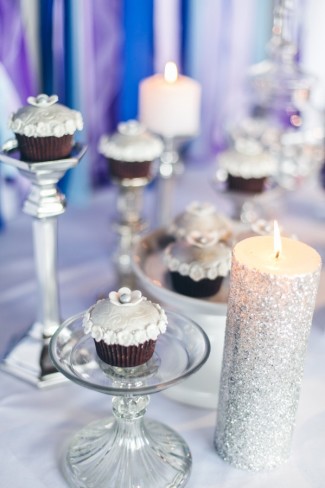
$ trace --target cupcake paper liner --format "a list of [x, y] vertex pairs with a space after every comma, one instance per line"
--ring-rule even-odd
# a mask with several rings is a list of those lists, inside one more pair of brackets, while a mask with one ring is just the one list
[[121, 367], [134, 367], [145, 363], [151, 358], [154, 352], [156, 341], [150, 340], [136, 346], [133, 345], [129, 346], [123, 346], [116, 344], [108, 345], [102, 340], [98, 342], [95, 340], [96, 351], [101, 360], [112, 366]]
[[228, 188], [231, 190], [252, 193], [260, 193], [263, 191], [265, 182], [267, 177], [245, 179], [241, 177], [234, 176], [230, 174], [228, 176]]
[[174, 290], [180, 293], [191, 297], [202, 298], [212, 296], [218, 292], [221, 286], [223, 279], [222, 275], [216, 278], [217, 279], [212, 280], [205, 278], [199, 281], [194, 281], [188, 276], [184, 276], [177, 272], [170, 272], [171, 279]]
[[119, 161], [111, 158], [107, 161], [109, 161], [110, 174], [114, 177], [122, 179], [125, 178], [144, 178], [149, 177], [150, 173], [151, 161], [135, 162]]
[[46, 137], [29, 137], [20, 134], [16, 134], [18, 145], [22, 160], [37, 162], [57, 160], [67, 158], [72, 150], [73, 142], [73, 136], [68, 134], [61, 137], [60, 138], [52, 136]]

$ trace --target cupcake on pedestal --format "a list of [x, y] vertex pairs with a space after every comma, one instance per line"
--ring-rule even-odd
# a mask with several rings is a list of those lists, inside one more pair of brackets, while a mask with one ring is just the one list
[[72, 110], [65, 106], [57, 103], [58, 99], [56, 95], [49, 96], [44, 94], [41, 94], [36, 97], [28, 97], [27, 101], [29, 105], [20, 108], [16, 113], [12, 114], [9, 123], [9, 127], [15, 134], [22, 160], [34, 162], [49, 161], [63, 159], [70, 155], [73, 145], [73, 136], [76, 130], [82, 130], [83, 126], [82, 116], [78, 111]]
[[158, 336], [166, 331], [167, 319], [165, 312], [158, 304], [153, 303], [142, 296], [141, 292], [137, 290], [132, 291], [128, 288], [124, 287], [115, 292], [111, 292], [108, 298], [100, 300], [86, 312], [83, 321], [84, 333], [90, 333], [94, 340], [97, 354], [102, 361], [109, 365], [122, 368], [139, 366], [149, 361], [153, 354]]
[[218, 235], [215, 231], [203, 234], [197, 231], [193, 231], [184, 239], [172, 243], [166, 248], [164, 257], [174, 290], [179, 293], [192, 297], [201, 298], [212, 296], [218, 292], [225, 276], [229, 275], [231, 259], [231, 251], [230, 247], [223, 243], [218, 241]]
[[264, 150], [262, 145], [257, 141], [246, 139], [240, 139], [235, 142], [235, 148], [227, 150], [220, 154], [218, 158], [220, 169], [224, 170], [227, 176], [227, 185], [229, 190], [247, 193], [262, 193], [265, 189], [268, 178], [275, 175], [277, 170], [277, 164], [276, 160], [271, 154]]
[[231, 237], [232, 233], [231, 223], [228, 219], [216, 211], [215, 207], [211, 204], [206, 202], [201, 203], [199, 202], [192, 202], [181, 214], [177, 215], [171, 224], [168, 229], [168, 233], [172, 235], [177, 239], [181, 239], [188, 235], [193, 231], [197, 231], [203, 234], [215, 232], [219, 241], [226, 241]]
[[160, 138], [153, 135], [145, 129], [143, 125], [133, 119], [119, 124], [117, 132], [110, 137], [105, 135], [101, 137], [99, 144], [99, 152], [105, 156], [108, 160], [111, 176], [119, 180], [141, 178], [150, 179], [152, 163], [155, 159], [159, 158], [163, 150], [163, 144]]

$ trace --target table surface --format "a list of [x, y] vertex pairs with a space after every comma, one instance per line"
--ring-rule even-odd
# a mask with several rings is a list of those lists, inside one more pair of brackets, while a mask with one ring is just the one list
[[[217, 410], [198, 408], [173, 401], [161, 393], [152, 395], [147, 415], [168, 424], [183, 436], [190, 446], [193, 457], [192, 474], [187, 486], [191, 488], [245, 488], [320, 488], [325, 486], [325, 464], [323, 460], [325, 449], [325, 274], [323, 270], [308, 350], [291, 456], [286, 464], [271, 472], [253, 473], [236, 469], [223, 462], [217, 455], [213, 447], [213, 441]], [[110, 398], [70, 383], [46, 390], [41, 390], [0, 371], [0, 487], [64, 488], [66, 484], [59, 469], [60, 454], [67, 438], [92, 420], [111, 415]], [[58, 248], [59, 283], [62, 317], [66, 318], [87, 308], [101, 295], [117, 287], [116, 277], [112, 261], [116, 240], [111, 224], [115, 214], [116, 189], [111, 187], [97, 192], [85, 208], [68, 208], [65, 214], [59, 217]], [[36, 285], [34, 271], [31, 218], [21, 213], [0, 236], [0, 360], [26, 331], [35, 318], [36, 302]], [[325, 194], [318, 188], [306, 188], [277, 202], [275, 211], [286, 231], [296, 233], [302, 240], [311, 245], [325, 258]], [[215, 193], [210, 182], [211, 175], [206, 171], [188, 169], [170, 196], [174, 215], [193, 200], [209, 201], [223, 208], [224, 200]], [[151, 224], [157, 223], [155, 187], [146, 190], [144, 207]]]

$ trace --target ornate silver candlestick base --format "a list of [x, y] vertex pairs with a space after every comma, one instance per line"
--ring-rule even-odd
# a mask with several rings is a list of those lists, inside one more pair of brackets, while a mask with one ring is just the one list
[[35, 262], [38, 291], [38, 305], [37, 320], [28, 333], [10, 353], [0, 367], [8, 372], [40, 387], [48, 386], [65, 381], [64, 377], [56, 371], [50, 360], [48, 353], [48, 346], [50, 338], [61, 323], [57, 277], [57, 216], [63, 213], [66, 205], [65, 198], [59, 191], [56, 186], [67, 170], [76, 166], [86, 151], [86, 145], [76, 144], [69, 158], [60, 160], [43, 162], [21, 162], [16, 140], [11, 140], [6, 142], [0, 154], [1, 161], [18, 169], [31, 183], [31, 189], [23, 207], [24, 212], [33, 217], [33, 229]]

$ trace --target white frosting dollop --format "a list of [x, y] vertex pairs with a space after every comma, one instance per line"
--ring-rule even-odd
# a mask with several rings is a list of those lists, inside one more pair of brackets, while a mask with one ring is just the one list
[[[198, 282], [205, 278], [213, 280], [220, 276], [224, 277], [229, 274], [231, 262], [231, 248], [220, 242], [216, 242], [215, 238], [207, 235], [204, 240], [199, 237], [199, 243], [192, 239], [189, 239], [172, 243], [165, 249], [164, 260], [167, 267], [170, 272], [177, 272], [183, 276], [188, 276], [194, 281]], [[202, 235], [197, 232], [197, 237]]]
[[216, 232], [218, 236], [218, 240], [226, 240], [231, 236], [232, 232], [231, 222], [225, 217], [217, 212], [216, 208], [211, 203], [205, 202], [200, 203], [195, 201], [186, 207], [185, 211], [176, 216], [174, 220], [169, 227], [169, 232], [177, 238], [181, 239], [187, 236], [191, 231], [198, 231], [202, 233]]
[[110, 136], [105, 135], [100, 138], [98, 151], [106, 157], [121, 161], [130, 162], [135, 162], [152, 161], [160, 156], [163, 150], [163, 144], [161, 139], [145, 130], [144, 126], [135, 120], [129, 120], [129, 121], [118, 124], [118, 132]]
[[225, 151], [218, 156], [219, 167], [227, 172], [227, 173], [237, 177], [241, 177], [245, 179], [269, 177], [275, 174], [277, 170], [277, 160], [268, 152], [261, 150], [258, 152], [251, 151], [245, 153], [235, 149], [230, 149]]
[[29, 137], [48, 137], [53, 136], [59, 138], [65, 135], [73, 135], [75, 131], [83, 129], [83, 121], [80, 112], [70, 109], [63, 105], [56, 103], [59, 98], [55, 95], [49, 96], [41, 94], [36, 97], [28, 97], [27, 102], [30, 104], [21, 108], [15, 113], [10, 116], [9, 123], [9, 128], [15, 133]]
[[133, 345], [138, 345], [150, 340], [156, 340], [158, 336], [166, 331], [167, 319], [165, 312], [159, 305], [151, 302], [142, 296], [141, 292], [137, 290], [132, 291], [128, 288], [124, 287], [115, 292], [111, 292], [108, 299], [104, 299], [100, 300], [87, 311], [83, 319], [83, 325], [85, 333], [91, 333], [92, 337], [98, 342], [102, 340], [107, 344], [118, 344], [127, 347]]

